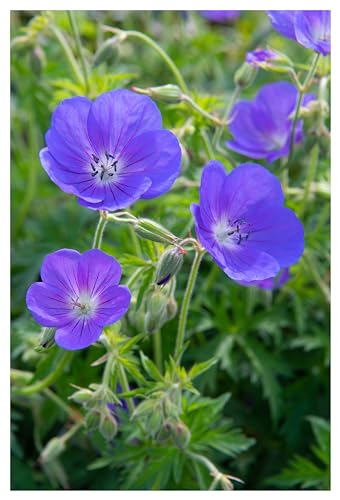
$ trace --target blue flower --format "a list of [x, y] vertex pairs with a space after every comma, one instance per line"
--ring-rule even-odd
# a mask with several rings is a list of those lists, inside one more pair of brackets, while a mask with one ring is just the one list
[[246, 62], [254, 66], [258, 66], [260, 67], [265, 63], [278, 59], [278, 54], [273, 51], [269, 49], [263, 49], [259, 48], [247, 53], [246, 56]]
[[284, 268], [279, 272], [277, 276], [263, 280], [245, 281], [240, 280], [238, 283], [244, 286], [255, 286], [261, 289], [269, 290], [273, 290], [282, 287], [290, 278], [290, 274], [288, 268]]
[[262, 166], [251, 163], [240, 164], [228, 176], [223, 166], [218, 161], [211, 161], [205, 167], [202, 174], [199, 205], [193, 204], [191, 208], [195, 221], [195, 229], [202, 246], [210, 253], [215, 261], [231, 279], [238, 281], [264, 280], [276, 276], [280, 270], [297, 262], [304, 250], [304, 228], [292, 210], [284, 207], [284, 197], [279, 180]]
[[[254, 159], [265, 158], [268, 162], [272, 162], [278, 158], [289, 155], [292, 126], [292, 116], [296, 108], [298, 93], [294, 85], [287, 82], [277, 82], [263, 86], [252, 101], [244, 100], [237, 102], [231, 111], [229, 129], [234, 138], [226, 143], [229, 148], [239, 153]], [[294, 139], [297, 144], [302, 141], [302, 120], [298, 120]], [[303, 106], [315, 98], [310, 94], [306, 94], [303, 100]]]
[[84, 97], [75, 97], [62, 101], [53, 113], [51, 126], [46, 135], [47, 147], [41, 150], [40, 157], [41, 163], [51, 179], [64, 191], [77, 196], [80, 204], [93, 209], [114, 210], [124, 208], [141, 198], [154, 198], [168, 191], [180, 173], [181, 151], [177, 138], [169, 131], [162, 128], [162, 117], [156, 105], [149, 97], [136, 94], [130, 91], [120, 89], [102, 94], [93, 102]]
[[305, 47], [313, 50], [325, 56], [330, 53], [330, 11], [314, 11], [267, 11], [270, 20], [274, 29], [286, 37], [294, 40]]
[[121, 274], [121, 268], [118, 262], [112, 257], [97, 249], [88, 250], [83, 254], [71, 249], [62, 249], [48, 255], [44, 259], [41, 270], [42, 282], [33, 283], [28, 290], [26, 297], [27, 306], [35, 320], [42, 325], [56, 328], [55, 341], [61, 347], [68, 350], [84, 349], [99, 339], [105, 325], [109, 325], [117, 321], [127, 312], [131, 298], [130, 292], [126, 286], [119, 285]]
[[208, 20], [212, 22], [218, 23], [222, 23], [221, 24], [230, 22], [238, 18], [240, 14], [239, 10], [215, 10], [211, 11], [199, 11], [200, 14]]

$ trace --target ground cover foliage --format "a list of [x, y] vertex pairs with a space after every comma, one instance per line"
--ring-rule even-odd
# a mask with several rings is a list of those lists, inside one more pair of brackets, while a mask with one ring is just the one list
[[[274, 31], [264, 11], [243, 11], [238, 18], [223, 24], [213, 23], [197, 12], [98, 11], [68, 12], [12, 12], [11, 90], [11, 197], [12, 329], [11, 333], [12, 385], [12, 490], [66, 489], [210, 489], [329, 489], [329, 372], [330, 350], [329, 327], [329, 208], [330, 204], [328, 111], [324, 107], [304, 114], [304, 138], [286, 162], [248, 159], [225, 148], [224, 142], [231, 137], [226, 128], [217, 146], [211, 141], [235, 90], [234, 75], [244, 62], [246, 52], [267, 44], [289, 57], [302, 82], [312, 63], [314, 53]], [[160, 198], [139, 201], [130, 208], [134, 216], [153, 219], [182, 239], [195, 234], [190, 205], [198, 202], [202, 167], [213, 158], [223, 163], [228, 170], [245, 161], [254, 161], [282, 179], [287, 206], [295, 211], [305, 228], [305, 251], [298, 263], [290, 268], [291, 277], [283, 287], [274, 291], [242, 286], [228, 278], [208, 254], [204, 255], [191, 301], [186, 332], [187, 344], [180, 364], [173, 359], [178, 319], [193, 256], [189, 251], [178, 274], [164, 287], [171, 303], [164, 318], [154, 327], [144, 320], [155, 302], [154, 272], [167, 244], [139, 238], [128, 224], [110, 221], [105, 228], [102, 250], [118, 259], [123, 269], [123, 283], [129, 282], [133, 298], [128, 315], [105, 331], [116, 357], [107, 356], [102, 342], [64, 357], [59, 346], [42, 347], [39, 343], [41, 329], [26, 309], [25, 294], [32, 282], [37, 281], [44, 256], [61, 248], [74, 248], [83, 253], [91, 247], [99, 214], [82, 206], [52, 183], [42, 168], [38, 157], [52, 112], [62, 99], [85, 94], [92, 99], [114, 88], [147, 88], [181, 83], [157, 49], [141, 36], [122, 36], [127, 30], [145, 34], [157, 43], [174, 62], [189, 89], [181, 91], [191, 98], [175, 102], [174, 87], [153, 96], [162, 113], [164, 127], [174, 131], [182, 146], [182, 171], [174, 186]], [[290, 80], [287, 72], [259, 70], [240, 92], [241, 98], [253, 98], [264, 84]], [[327, 102], [330, 57], [321, 57], [309, 91]], [[87, 76], [84, 80], [72, 21], [78, 26], [83, 56], [87, 64]], [[24, 391], [57, 372], [59, 376], [38, 390]], [[66, 55], [67, 47], [72, 51], [80, 76]], [[104, 26], [122, 31], [114, 33]]]

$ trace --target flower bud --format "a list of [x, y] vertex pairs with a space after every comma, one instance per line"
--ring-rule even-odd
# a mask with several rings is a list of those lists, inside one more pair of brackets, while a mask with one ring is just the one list
[[156, 99], [166, 103], [179, 103], [182, 99], [182, 92], [178, 86], [171, 84], [167, 84], [167, 85], [155, 87], [151, 87], [148, 89], [150, 92], [150, 96]]
[[191, 433], [187, 426], [182, 422], [180, 421], [171, 427], [171, 433], [173, 440], [175, 444], [178, 448], [182, 449], [187, 447], [190, 441], [191, 437]]
[[173, 243], [177, 241], [177, 237], [161, 225], [151, 220], [144, 218], [137, 221], [134, 225], [134, 230], [141, 238], [153, 241], [164, 243]]
[[178, 310], [178, 307], [177, 302], [174, 297], [170, 297], [167, 303], [167, 321], [169, 321], [173, 319], [176, 315]]
[[175, 276], [180, 269], [183, 263], [183, 250], [179, 248], [172, 248], [165, 251], [162, 255], [159, 261], [156, 272], [156, 281], [157, 285], [162, 285], [166, 283], [174, 276]]
[[166, 420], [160, 429], [156, 438], [158, 443], [163, 443], [168, 440], [171, 436], [172, 435], [171, 431], [172, 427], [172, 421], [170, 420]]
[[55, 344], [54, 338], [56, 330], [56, 328], [44, 327], [39, 338], [39, 345], [36, 350], [39, 352], [52, 346]]
[[15, 369], [11, 369], [10, 374], [10, 380], [12, 384], [19, 385], [27, 385], [31, 381], [33, 377], [33, 373], [25, 371]]
[[61, 438], [55, 437], [54, 436], [47, 444], [41, 453], [39, 460], [42, 463], [46, 463], [51, 461], [55, 459], [65, 450], [65, 446], [64, 442]]
[[146, 313], [145, 317], [144, 326], [146, 333], [153, 333], [161, 328], [162, 325], [166, 322], [167, 318], [167, 296], [159, 290], [155, 290], [150, 296], [146, 304]]
[[67, 398], [79, 404], [81, 404], [85, 405], [94, 401], [94, 393], [88, 389], [80, 389]]
[[243, 88], [245, 88], [251, 85], [254, 80], [257, 73], [257, 68], [245, 62], [238, 69], [235, 73], [234, 76], [234, 82], [236, 86]]
[[92, 410], [86, 415], [85, 420], [85, 424], [88, 429], [93, 429], [93, 428], [97, 429], [99, 427], [100, 421], [100, 414], [98, 410]]
[[121, 41], [121, 37], [118, 35], [110, 38], [105, 41], [98, 49], [94, 57], [93, 62], [93, 66], [97, 66], [105, 62], [109, 65], [114, 65], [118, 61], [119, 57], [119, 45]]
[[99, 431], [106, 441], [110, 441], [114, 438], [117, 433], [118, 429], [118, 425], [116, 420], [110, 411], [105, 411], [101, 416], [99, 426]]

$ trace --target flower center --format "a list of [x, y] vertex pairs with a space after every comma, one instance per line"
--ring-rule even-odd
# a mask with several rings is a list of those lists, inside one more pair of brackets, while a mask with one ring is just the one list
[[224, 220], [220, 220], [216, 225], [213, 231], [215, 238], [219, 244], [224, 246], [239, 245], [244, 241], [248, 240], [250, 234], [249, 225], [244, 219], [239, 219], [233, 222]]
[[72, 308], [77, 316], [84, 316], [88, 317], [92, 315], [96, 309], [96, 301], [92, 298], [86, 295], [80, 295], [79, 297], [73, 298], [72, 298], [71, 302]]
[[92, 171], [90, 176], [94, 177], [98, 176], [102, 182], [106, 182], [110, 180], [114, 175], [117, 171], [118, 160], [111, 154], [106, 151], [105, 150], [105, 154], [99, 159], [95, 154], [92, 154], [91, 169]]

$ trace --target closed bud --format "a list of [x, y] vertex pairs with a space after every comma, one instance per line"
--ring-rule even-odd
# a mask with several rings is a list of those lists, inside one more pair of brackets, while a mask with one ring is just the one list
[[243, 88], [250, 86], [253, 82], [257, 73], [257, 68], [245, 62], [242, 66], [238, 68], [234, 75], [234, 82], [236, 86]]
[[92, 410], [86, 415], [85, 420], [85, 424], [88, 429], [96, 429], [99, 427], [100, 421], [100, 417], [101, 417], [100, 413], [96, 410]]
[[98, 49], [93, 59], [93, 66], [97, 66], [105, 62], [109, 65], [113, 65], [118, 61], [119, 57], [119, 45], [121, 41], [121, 36], [117, 35], [112, 37], [104, 42]]
[[176, 316], [178, 309], [177, 301], [173, 298], [175, 297], [170, 297], [167, 303], [167, 321], [169, 321], [173, 319]]
[[175, 276], [180, 269], [183, 263], [183, 250], [179, 248], [172, 248], [165, 251], [162, 255], [159, 261], [156, 272], [156, 281], [157, 285], [162, 285], [166, 283], [174, 276]]
[[140, 218], [133, 226], [135, 231], [137, 235], [144, 239], [164, 243], [173, 243], [177, 241], [177, 237], [161, 225], [151, 220], [144, 218]]
[[51, 461], [55, 459], [65, 450], [65, 446], [64, 441], [60, 438], [55, 437], [50, 440], [45, 447], [41, 453], [39, 460], [42, 463], [46, 463]]
[[11, 369], [10, 374], [10, 380], [12, 384], [19, 385], [27, 385], [31, 381], [33, 377], [33, 373], [25, 371], [13, 369]]
[[179, 103], [182, 99], [182, 92], [178, 86], [171, 84], [167, 84], [167, 85], [155, 87], [151, 87], [148, 89], [150, 92], [150, 96], [156, 99], [166, 103]]
[[88, 389], [80, 389], [67, 398], [79, 404], [81, 404], [85, 405], [94, 401], [94, 393]]
[[172, 428], [173, 422], [169, 419], [163, 423], [163, 424], [158, 433], [157, 438], [156, 438], [159, 443], [162, 443], [168, 440], [172, 435]]
[[161, 327], [165, 322], [167, 318], [167, 296], [159, 290], [156, 290], [151, 293], [146, 303], [146, 313], [145, 317], [144, 326], [146, 333], [153, 333], [161, 328]]
[[54, 338], [56, 330], [56, 328], [44, 327], [39, 338], [39, 345], [36, 350], [39, 352], [44, 350], [47, 349], [55, 344]]
[[99, 431], [106, 441], [110, 441], [114, 438], [117, 433], [118, 429], [118, 425], [116, 420], [112, 414], [109, 410], [106, 410], [101, 416], [99, 426]]
[[162, 416], [161, 412], [156, 409], [155, 410], [150, 416], [148, 420], [147, 428], [151, 436], [155, 436], [160, 430], [162, 423]]
[[182, 422], [180, 421], [174, 425], [172, 426], [171, 431], [172, 437], [175, 444], [178, 448], [182, 449], [187, 447], [190, 441], [191, 437], [191, 433], [187, 426]]

